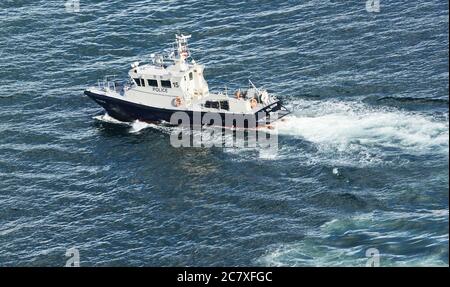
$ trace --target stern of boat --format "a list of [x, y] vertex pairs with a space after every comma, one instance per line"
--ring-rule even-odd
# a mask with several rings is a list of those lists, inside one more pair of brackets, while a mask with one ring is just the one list
[[283, 118], [291, 113], [291, 111], [286, 108], [283, 104], [281, 100], [277, 100], [277, 101], [268, 104], [256, 112], [255, 114], [257, 121], [258, 125], [269, 125]]

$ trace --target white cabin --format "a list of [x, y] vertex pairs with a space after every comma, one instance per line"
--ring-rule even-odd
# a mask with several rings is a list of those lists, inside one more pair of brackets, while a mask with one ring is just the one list
[[159, 103], [163, 106], [167, 106], [172, 103], [176, 97], [181, 97], [185, 106], [193, 102], [197, 102], [201, 99], [210, 95], [208, 85], [203, 75], [204, 66], [196, 63], [193, 59], [189, 64], [186, 60], [190, 55], [187, 44], [187, 40], [191, 36], [177, 35], [176, 48], [169, 56], [169, 60], [174, 62], [168, 63], [166, 59], [161, 55], [152, 55], [152, 59], [153, 63], [140, 66], [138, 62], [133, 63], [131, 68], [128, 74], [134, 85], [131, 89], [127, 91], [127, 97], [134, 98], [140, 98], [145, 94], [152, 94], [151, 100], [153, 105]]

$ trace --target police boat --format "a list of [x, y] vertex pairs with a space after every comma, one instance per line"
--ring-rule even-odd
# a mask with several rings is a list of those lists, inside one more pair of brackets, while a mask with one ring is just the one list
[[[202, 124], [227, 127], [228, 126], [244, 128], [267, 126], [270, 128], [273, 122], [280, 119], [290, 113], [280, 100], [263, 88], [257, 88], [250, 80], [248, 89], [237, 90], [229, 95], [227, 90], [216, 93], [210, 92], [208, 85], [203, 75], [205, 67], [192, 59], [188, 46], [188, 40], [191, 36], [182, 34], [177, 36], [170, 53], [150, 55], [151, 62], [147, 64], [132, 63], [128, 75], [128, 80], [122, 81], [113, 76], [107, 76], [98, 81], [97, 85], [87, 88], [83, 93], [105, 109], [108, 115], [120, 121], [129, 122], [137, 120], [146, 122], [157, 123], [165, 122], [180, 125], [180, 113], [189, 120], [191, 126], [197, 122], [193, 119], [198, 115]], [[207, 113], [209, 119], [205, 122], [204, 117]]]

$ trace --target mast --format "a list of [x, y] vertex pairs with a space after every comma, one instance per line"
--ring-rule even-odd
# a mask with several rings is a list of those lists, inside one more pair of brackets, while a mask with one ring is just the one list
[[179, 34], [181, 35], [176, 34], [176, 42], [175, 59], [176, 61], [180, 61], [180, 63], [184, 63], [186, 59], [190, 56], [190, 53], [188, 47], [188, 39], [191, 38], [191, 35], [187, 35]]

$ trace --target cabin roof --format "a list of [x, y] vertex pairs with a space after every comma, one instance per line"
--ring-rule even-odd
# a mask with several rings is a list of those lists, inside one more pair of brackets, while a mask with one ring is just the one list
[[170, 77], [180, 77], [184, 75], [188, 71], [193, 68], [189, 65], [187, 70], [179, 70], [176, 65], [170, 65], [166, 67], [155, 65], [150, 64], [146, 64], [138, 67], [138, 75], [149, 76], [151, 77], [155, 76]]

